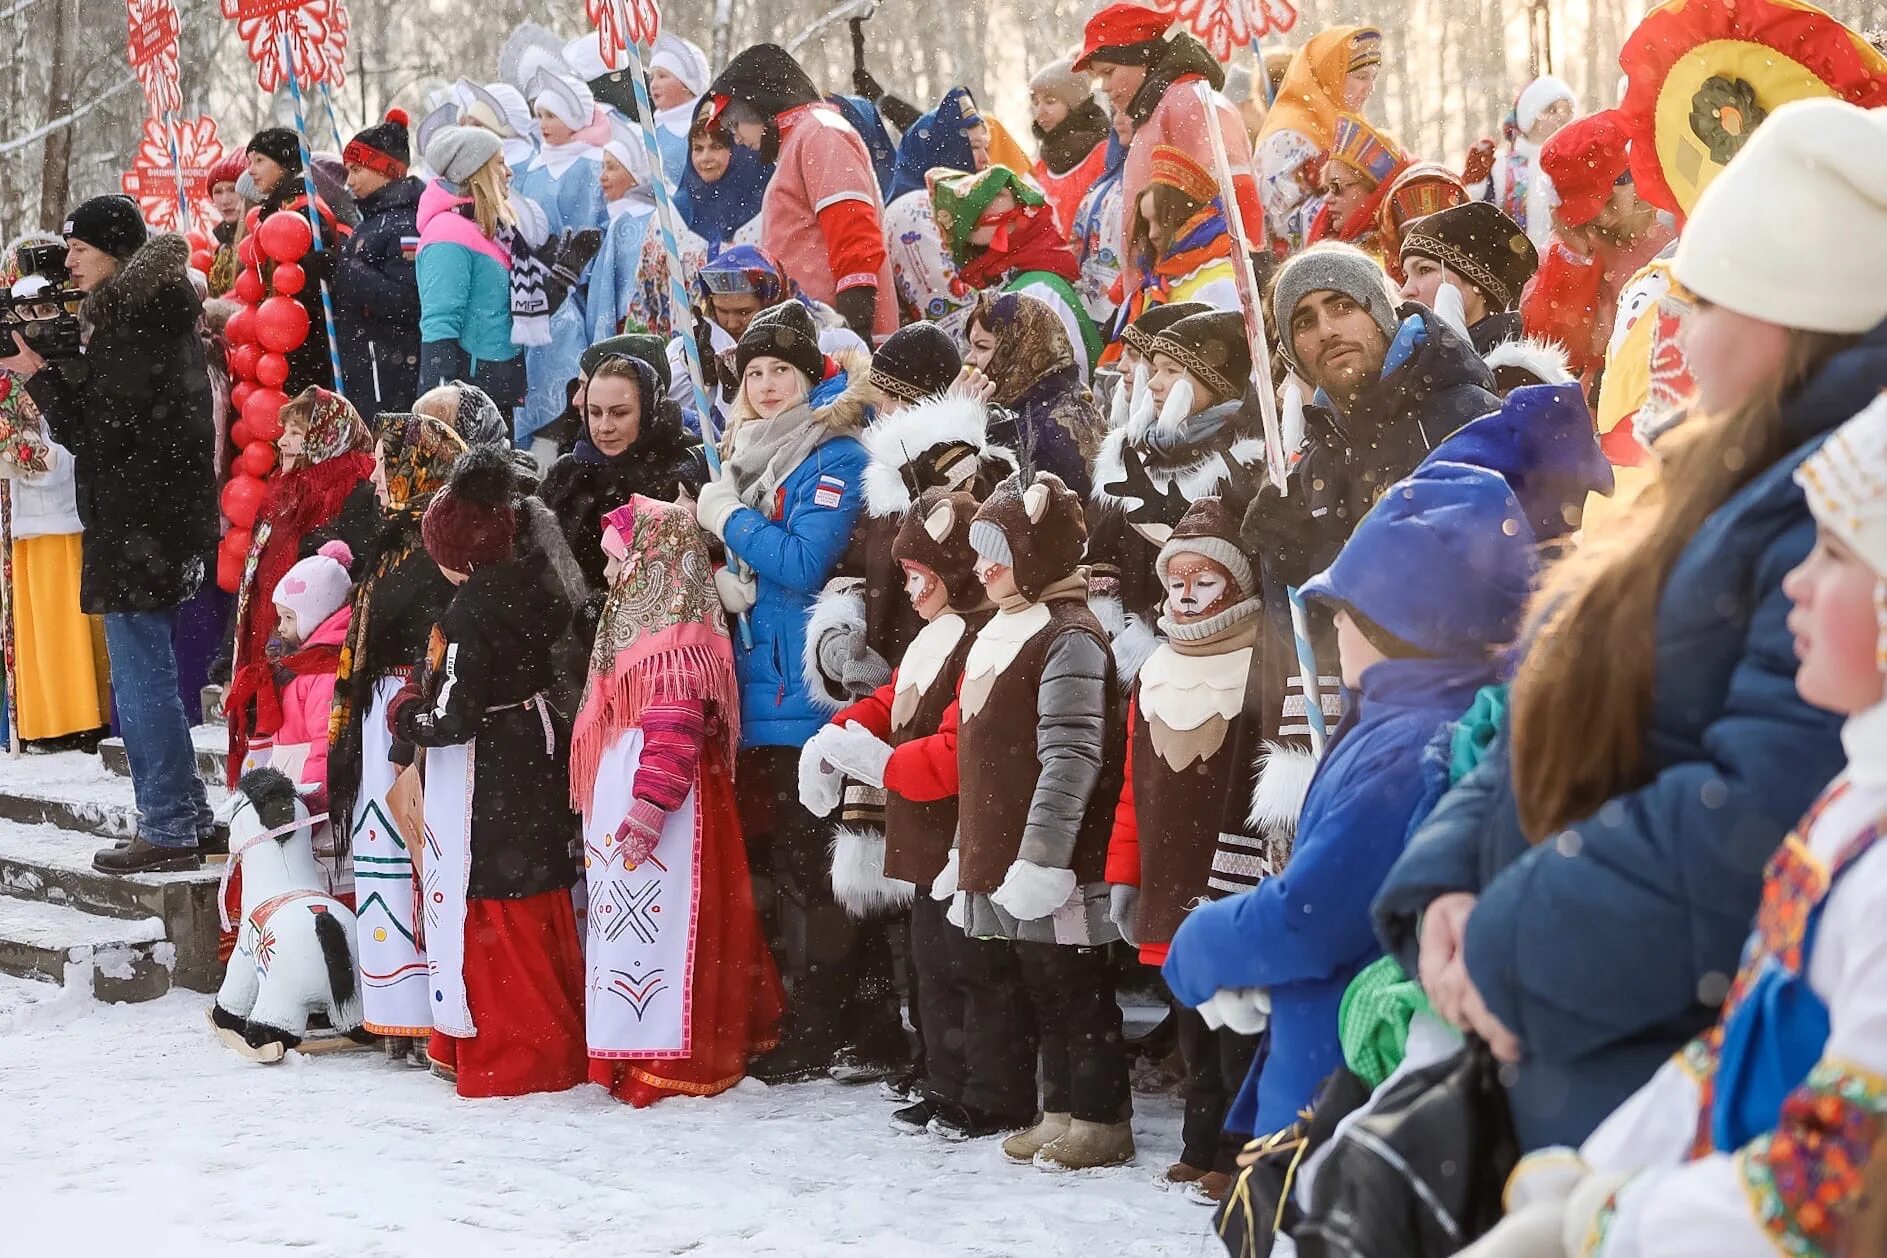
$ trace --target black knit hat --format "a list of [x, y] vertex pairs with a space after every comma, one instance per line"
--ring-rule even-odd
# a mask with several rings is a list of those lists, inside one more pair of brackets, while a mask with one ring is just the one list
[[756, 357], [771, 357], [781, 359], [801, 371], [814, 385], [822, 378], [824, 358], [809, 311], [801, 302], [789, 299], [756, 315], [740, 339], [736, 352], [736, 376], [743, 379], [747, 368]]
[[1162, 331], [1154, 339], [1150, 354], [1164, 355], [1178, 362], [1188, 374], [1223, 402], [1243, 397], [1248, 386], [1252, 364], [1243, 316], [1235, 311], [1215, 311], [1186, 317]]
[[1511, 218], [1491, 202], [1471, 201], [1415, 220], [1406, 226], [1400, 257], [1420, 256], [1434, 260], [1480, 290], [1492, 312], [1513, 309], [1522, 290], [1538, 268], [1538, 252], [1522, 228]]
[[399, 179], [407, 175], [410, 162], [409, 115], [404, 111], [396, 108], [388, 111], [384, 121], [364, 129], [355, 135], [344, 148], [342, 158], [345, 163], [364, 167], [391, 179]]
[[915, 323], [900, 329], [888, 338], [873, 356], [870, 380], [881, 393], [906, 403], [916, 403], [946, 391], [960, 374], [962, 364], [960, 352], [951, 337], [933, 323]]
[[69, 240], [78, 240], [123, 261], [138, 251], [148, 239], [148, 231], [136, 203], [123, 194], [108, 194], [89, 199], [75, 208], [63, 225], [61, 234]]
[[1154, 338], [1167, 328], [1187, 317], [1210, 312], [1215, 308], [1203, 302], [1184, 302], [1166, 305], [1156, 305], [1145, 311], [1121, 333], [1120, 339], [1127, 347], [1144, 358], [1150, 355]]
[[916, 563], [936, 574], [948, 592], [948, 606], [963, 611], [982, 605], [986, 595], [975, 573], [977, 556], [969, 540], [969, 530], [979, 508], [976, 500], [969, 492], [931, 490], [916, 499], [900, 525], [891, 550], [893, 561]]
[[272, 160], [292, 174], [302, 170], [301, 152], [299, 140], [294, 131], [284, 127], [270, 127], [256, 133], [245, 148], [250, 154], [260, 154]]

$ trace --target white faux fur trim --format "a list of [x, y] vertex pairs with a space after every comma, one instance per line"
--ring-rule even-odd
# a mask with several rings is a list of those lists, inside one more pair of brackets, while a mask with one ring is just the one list
[[1273, 832], [1294, 833], [1318, 761], [1311, 751], [1267, 741], [1257, 764], [1257, 779], [1253, 790], [1248, 821], [1256, 833]]
[[988, 415], [986, 405], [967, 396], [949, 394], [919, 403], [890, 416], [881, 416], [865, 429], [860, 439], [871, 459], [862, 478], [866, 512], [875, 519], [900, 515], [910, 507], [910, 496], [900, 469], [923, 452], [946, 441], [964, 443], [984, 455], [988, 450], [987, 431]]
[[1569, 383], [1573, 378], [1567, 353], [1556, 343], [1536, 338], [1520, 338], [1501, 342], [1483, 358], [1490, 372], [1502, 367], [1524, 369], [1545, 384]]
[[1087, 601], [1089, 609], [1095, 616], [1110, 639], [1116, 638], [1126, 626], [1126, 613], [1119, 597], [1111, 595], [1100, 595], [1090, 594]]
[[[1176, 482], [1180, 492], [1190, 503], [1212, 493], [1224, 481], [1232, 478], [1225, 453], [1214, 450], [1204, 458], [1172, 472], [1156, 466], [1148, 468], [1148, 474], [1157, 489], [1167, 490]], [[1090, 502], [1102, 510], [1125, 511], [1129, 502], [1117, 493], [1124, 485], [1125, 475], [1123, 449], [1128, 435], [1126, 430], [1116, 429], [1106, 436], [1094, 460]], [[1263, 437], [1246, 437], [1235, 440], [1229, 448], [1230, 462], [1240, 468], [1260, 468], [1264, 457]]]
[[1111, 636], [1118, 680], [1123, 691], [1130, 689], [1143, 665], [1161, 645], [1161, 640], [1151, 626], [1139, 615], [1126, 615], [1121, 631]]
[[835, 577], [825, 585], [808, 614], [802, 653], [802, 674], [809, 700], [814, 707], [828, 713], [835, 713], [852, 703], [852, 696], [840, 689], [833, 689], [838, 682], [825, 676], [819, 667], [818, 644], [822, 635], [831, 630], [856, 626], [858, 632], [864, 632], [866, 611], [863, 579], [855, 577]]
[[885, 843], [883, 834], [841, 827], [835, 830], [831, 850], [830, 878], [836, 901], [853, 917], [864, 918], [908, 906], [915, 897], [915, 884], [887, 877], [884, 871]]

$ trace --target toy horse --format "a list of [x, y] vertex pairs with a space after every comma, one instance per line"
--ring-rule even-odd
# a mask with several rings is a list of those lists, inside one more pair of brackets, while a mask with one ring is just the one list
[[217, 898], [225, 929], [231, 928], [226, 897], [229, 869], [241, 868], [241, 925], [237, 943], [210, 1017], [218, 1037], [242, 1056], [257, 1062], [278, 1063], [289, 1049], [300, 1045], [311, 1011], [322, 1010], [333, 1028], [361, 1042], [372, 1039], [361, 1028], [362, 1019], [353, 912], [325, 891], [326, 883], [311, 848], [314, 823], [293, 782], [277, 769], [259, 768], [244, 774], [221, 811], [230, 828], [230, 860]]

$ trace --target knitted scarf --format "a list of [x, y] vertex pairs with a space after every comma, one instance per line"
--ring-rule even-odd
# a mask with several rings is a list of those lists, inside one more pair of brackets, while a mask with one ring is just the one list
[[[552, 312], [547, 291], [551, 265], [541, 254], [551, 252], [553, 242], [546, 242], [541, 249], [533, 246], [515, 223], [500, 222], [492, 240], [509, 258], [509, 306], [512, 319], [512, 341], [519, 346], [542, 346], [550, 343], [549, 319]], [[453, 207], [453, 211], [477, 224], [474, 202], [467, 200]]]
[[580, 810], [587, 807], [602, 756], [620, 734], [636, 727], [649, 705], [678, 700], [707, 701], [718, 718], [730, 764], [739, 744], [739, 694], [731, 645], [704, 538], [690, 511], [638, 495], [603, 519], [627, 542], [621, 569], [602, 612], [591, 654], [584, 695], [573, 728], [570, 765], [572, 802]]
[[779, 487], [817, 447], [834, 436], [808, 401], [801, 403], [768, 420], [750, 416], [731, 428], [728, 439], [729, 452], [724, 459], [724, 475], [731, 477], [743, 501], [749, 506], [766, 514]]
[[1221, 204], [1215, 200], [1182, 225], [1173, 242], [1156, 259], [1142, 255], [1141, 270], [1147, 281], [1129, 299], [1128, 312], [1118, 325], [1128, 327], [1148, 309], [1171, 302], [1173, 285], [1215, 261], [1233, 257], [1233, 247]]
[[1044, 207], [1019, 207], [999, 226], [996, 236], [984, 250], [959, 268], [958, 277], [967, 290], [997, 286], [1008, 274], [1035, 271], [1050, 272], [1071, 283], [1080, 278], [1079, 265], [1056, 225], [1052, 210]]
[[340, 646], [319, 643], [273, 661], [260, 661], [246, 665], [235, 673], [225, 698], [225, 710], [230, 729], [232, 746], [239, 738], [246, 750], [255, 735], [271, 737], [280, 730], [284, 718], [280, 692], [283, 677], [333, 673], [339, 665]]

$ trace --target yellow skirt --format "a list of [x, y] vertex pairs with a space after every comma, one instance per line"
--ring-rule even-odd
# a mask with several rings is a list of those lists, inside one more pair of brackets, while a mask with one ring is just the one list
[[14, 548], [14, 566], [17, 702], [22, 739], [46, 739], [96, 729], [109, 723], [108, 676], [102, 622], [80, 611], [81, 535], [61, 534], [16, 541]]

